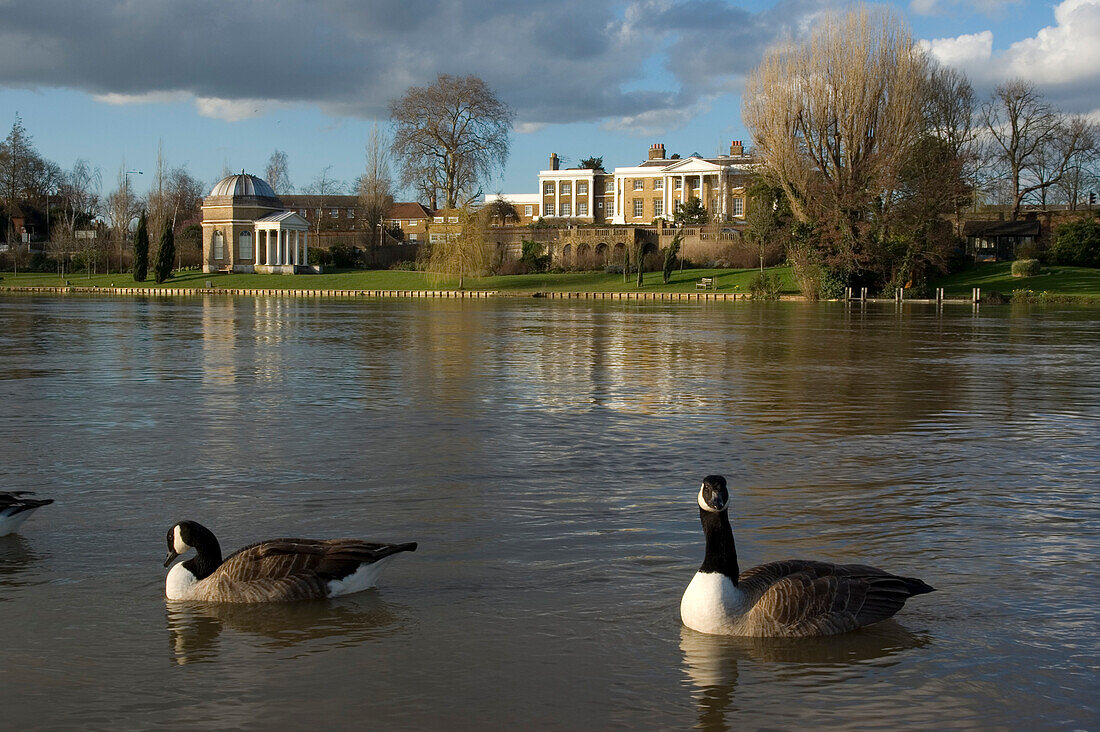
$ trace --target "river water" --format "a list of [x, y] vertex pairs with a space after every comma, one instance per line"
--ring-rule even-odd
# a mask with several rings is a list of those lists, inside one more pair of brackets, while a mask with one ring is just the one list
[[[1100, 728], [1100, 318], [1095, 310], [885, 306], [552, 302], [516, 299], [477, 301], [54, 297], [0, 296], [0, 490], [30, 489], [57, 500], [0, 543], [0, 725], [9, 728], [685, 729], [702, 728]], [[770, 641], [710, 637], [681, 628], [677, 602], [704, 553], [695, 497], [702, 476], [727, 475], [741, 566], [791, 557], [863, 562], [924, 579], [940, 591], [912, 599], [894, 620], [829, 640]], [[193, 606], [163, 600], [165, 532], [184, 517], [209, 525], [227, 550], [264, 538], [298, 536], [420, 541], [420, 551], [394, 558], [378, 589], [333, 601], [261, 607]]]

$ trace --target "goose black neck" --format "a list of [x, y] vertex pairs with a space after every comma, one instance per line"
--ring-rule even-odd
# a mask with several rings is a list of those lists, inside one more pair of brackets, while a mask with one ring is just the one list
[[189, 539], [196, 553], [195, 557], [182, 563], [199, 581], [213, 573], [221, 564], [223, 560], [220, 545], [214, 534], [204, 527], [197, 525], [198, 529], [192, 528]]
[[727, 511], [714, 512], [700, 509], [700, 518], [704, 532], [706, 544], [706, 553], [699, 571], [706, 573], [718, 572], [727, 576], [736, 584], [738, 580], [739, 570], [732, 530], [728, 517]]

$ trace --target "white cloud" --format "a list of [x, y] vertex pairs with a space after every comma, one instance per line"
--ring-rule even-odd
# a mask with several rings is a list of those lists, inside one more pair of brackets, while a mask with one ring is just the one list
[[943, 63], [963, 70], [980, 86], [991, 86], [1015, 77], [1034, 82], [1046, 96], [1069, 111], [1090, 112], [1096, 108], [1096, 101], [1100, 96], [1100, 0], [1064, 0], [1054, 7], [1054, 24], [1038, 30], [1034, 36], [1021, 40], [1002, 50], [994, 50], [992, 31], [920, 42], [922, 46]]
[[155, 91], [138, 94], [110, 93], [93, 95], [93, 99], [97, 102], [114, 105], [164, 104], [181, 102], [190, 99], [191, 95], [185, 92], [161, 91]]
[[987, 30], [976, 34], [969, 34], [951, 38], [934, 39], [930, 41], [921, 41], [920, 46], [938, 59], [943, 64], [958, 68], [964, 68], [979, 63], [989, 62], [993, 49], [993, 33]]
[[909, 4], [910, 11], [919, 15], [940, 15], [952, 12], [955, 6], [962, 6], [963, 10], [969, 10], [979, 12], [989, 16], [994, 16], [1004, 11], [1007, 6], [1020, 4], [1023, 0], [911, 0]]
[[261, 116], [267, 113], [271, 107], [278, 105], [270, 100], [248, 99], [227, 99], [212, 97], [196, 97], [194, 101], [196, 109], [200, 115], [229, 122], [235, 122]]

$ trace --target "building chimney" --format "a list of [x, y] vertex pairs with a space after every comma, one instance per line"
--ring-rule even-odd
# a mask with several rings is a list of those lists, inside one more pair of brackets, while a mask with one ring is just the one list
[[665, 159], [665, 148], [663, 143], [653, 143], [649, 149], [648, 160], [660, 160]]
[[730, 147], [730, 155], [734, 157], [739, 157], [743, 156], [744, 152], [742, 141], [732, 141]]
[[550, 160], [550, 170], [559, 170], [560, 164], [560, 160], [556, 153], [551, 153]]

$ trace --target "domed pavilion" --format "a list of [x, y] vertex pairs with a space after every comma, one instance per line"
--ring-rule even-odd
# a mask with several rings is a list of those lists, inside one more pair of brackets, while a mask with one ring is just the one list
[[202, 203], [203, 271], [278, 274], [292, 274], [317, 271], [308, 265], [308, 222], [296, 212], [286, 210], [268, 183], [259, 177], [248, 174], [243, 171], [239, 174], [227, 176], [217, 183]]

